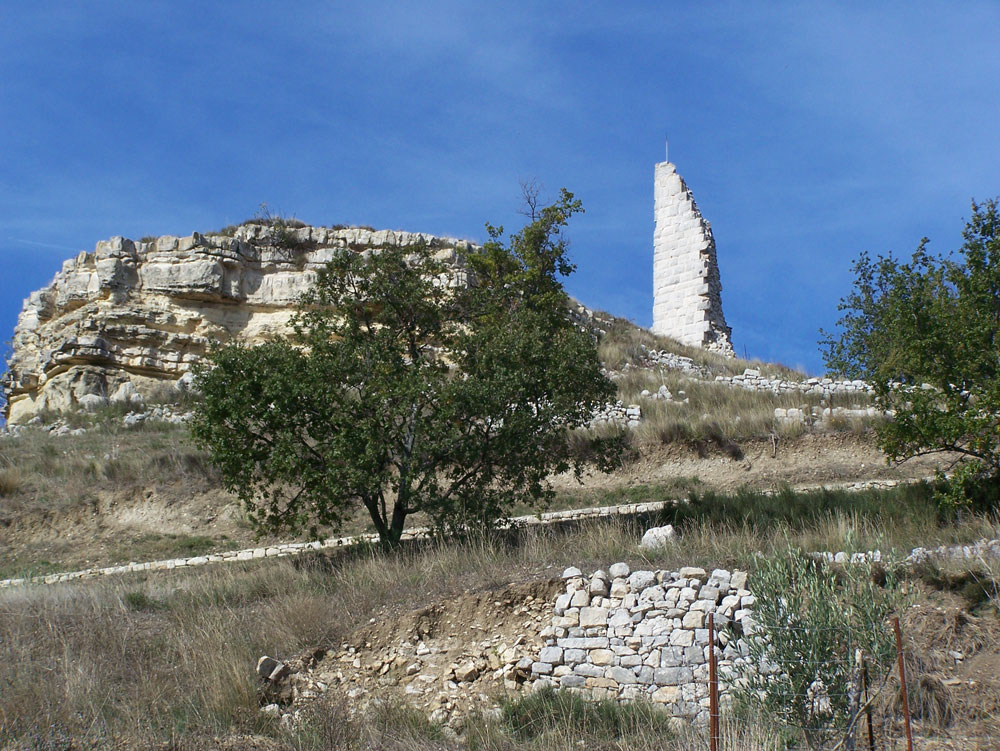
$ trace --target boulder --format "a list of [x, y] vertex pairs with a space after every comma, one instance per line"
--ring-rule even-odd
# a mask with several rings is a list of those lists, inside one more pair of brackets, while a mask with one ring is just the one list
[[651, 528], [645, 532], [640, 543], [640, 547], [646, 549], [657, 549], [671, 544], [677, 539], [677, 534], [673, 526], [668, 524], [664, 526]]

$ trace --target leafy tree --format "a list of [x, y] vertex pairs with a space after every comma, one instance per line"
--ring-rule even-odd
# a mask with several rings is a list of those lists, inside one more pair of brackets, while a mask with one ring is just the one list
[[[519, 504], [542, 505], [553, 495], [547, 479], [552, 473], [583, 470], [569, 450], [566, 431], [587, 424], [594, 410], [613, 397], [614, 387], [602, 374], [592, 336], [574, 325], [559, 278], [572, 272], [562, 231], [581, 204], [564, 190], [559, 201], [540, 211], [536, 219], [505, 241], [502, 228], [489, 227], [490, 242], [461, 256], [471, 283], [465, 284], [428, 246], [339, 253], [319, 274], [314, 288], [304, 297], [293, 320], [294, 336], [253, 347], [232, 344], [214, 351], [196, 381], [204, 396], [192, 422], [194, 436], [210, 453], [229, 489], [239, 496], [260, 531], [336, 529], [358, 506], [366, 509], [383, 543], [398, 545], [408, 516], [422, 512], [440, 531], [487, 527]], [[610, 468], [617, 446], [610, 439], [598, 447], [603, 468]]]
[[996, 198], [981, 204], [972, 203], [972, 215], [963, 232], [965, 242], [955, 256], [937, 258], [926, 252], [926, 237], [907, 264], [888, 256], [873, 260], [863, 253], [853, 267], [856, 277], [853, 290], [841, 303], [840, 335], [825, 334], [825, 361], [833, 371], [872, 384], [876, 406], [895, 414], [878, 429], [879, 443], [891, 461], [937, 452], [954, 452], [965, 459], [954, 475], [946, 499], [952, 503], [967, 503], [973, 487], [995, 486], [1000, 478], [1000, 220]]

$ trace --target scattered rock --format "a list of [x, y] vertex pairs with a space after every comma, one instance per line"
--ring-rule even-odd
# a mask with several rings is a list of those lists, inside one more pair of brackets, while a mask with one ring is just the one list
[[645, 532], [640, 543], [640, 547], [647, 549], [656, 549], [671, 544], [676, 540], [677, 536], [676, 532], [673, 526], [668, 524], [664, 526], [651, 528]]
[[261, 679], [276, 683], [288, 676], [290, 671], [288, 666], [284, 663], [271, 657], [265, 655], [258, 660], [257, 667], [257, 674]]

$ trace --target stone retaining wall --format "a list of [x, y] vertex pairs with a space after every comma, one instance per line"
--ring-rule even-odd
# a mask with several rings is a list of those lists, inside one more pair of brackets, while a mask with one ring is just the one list
[[619, 400], [615, 404], [610, 404], [595, 414], [590, 423], [590, 428], [596, 428], [608, 425], [615, 425], [622, 428], [631, 428], [638, 427], [642, 419], [641, 406], [633, 404], [627, 406]]
[[774, 408], [775, 421], [782, 425], [792, 425], [796, 424], [811, 425], [820, 424], [825, 426], [836, 420], [850, 421], [860, 421], [871, 420], [891, 414], [882, 412], [874, 407], [859, 408], [825, 407], [811, 407], [807, 405], [797, 408]]
[[742, 375], [714, 377], [716, 382], [755, 391], [767, 391], [777, 394], [792, 393], [811, 394], [827, 398], [836, 395], [872, 394], [872, 389], [870, 385], [860, 380], [841, 381], [828, 378], [811, 378], [801, 381], [794, 381], [768, 377], [761, 374], [759, 370], [747, 368]]
[[[587, 693], [590, 697], [623, 700], [645, 699], [667, 706], [673, 716], [704, 722], [708, 714], [708, 658], [713, 645], [719, 658], [720, 694], [725, 695], [728, 689], [726, 678], [747, 652], [742, 639], [731, 638], [731, 631], [738, 634], [750, 626], [754, 597], [747, 588], [747, 573], [717, 569], [708, 574], [704, 569], [689, 567], [674, 571], [631, 571], [626, 563], [617, 563], [586, 578], [577, 567], [564, 570], [565, 592], [555, 600], [552, 625], [542, 632], [548, 641], [529, 668], [536, 687], [547, 684]], [[707, 620], [708, 614], [713, 613], [716, 628], [715, 641], [711, 646]]]
[[[747, 572], [685, 567], [675, 571], [631, 570], [627, 563], [616, 563], [587, 577], [576, 567], [567, 568], [562, 575], [564, 590], [554, 600], [551, 624], [539, 633], [547, 640], [534, 659], [526, 657], [516, 666], [536, 689], [549, 685], [583, 693], [594, 699], [630, 700], [643, 699], [665, 706], [673, 716], [699, 722], [707, 721], [709, 704], [708, 663], [711, 648], [717, 651], [720, 699], [724, 704], [737, 676], [747, 673], [748, 645], [744, 637], [753, 633], [753, 609], [756, 599], [748, 585]], [[970, 544], [913, 549], [900, 563], [912, 565], [928, 560], [1000, 560], [1000, 540], [982, 540]], [[822, 552], [812, 554], [827, 562], [848, 565], [885, 559], [879, 550], [864, 552]], [[712, 645], [708, 624], [708, 615], [713, 614], [715, 631]]]

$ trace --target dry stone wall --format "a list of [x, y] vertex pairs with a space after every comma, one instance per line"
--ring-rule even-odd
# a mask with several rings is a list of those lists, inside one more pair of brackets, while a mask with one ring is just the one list
[[613, 425], [619, 428], [634, 428], [639, 426], [642, 418], [641, 406], [634, 404], [626, 405], [619, 401], [605, 407], [596, 413], [590, 423], [590, 428], [600, 428], [606, 426]]
[[815, 395], [823, 397], [855, 395], [870, 395], [873, 391], [870, 385], [861, 380], [837, 380], [829, 378], [810, 378], [800, 381], [772, 378], [763, 375], [759, 370], [747, 368], [743, 374], [732, 376], [715, 376], [715, 382], [755, 391], [767, 391], [775, 394], [798, 393], [806, 395]]
[[[728, 679], [746, 655], [745, 643], [737, 635], [751, 628], [754, 597], [747, 588], [747, 573], [718, 569], [709, 573], [700, 568], [689, 567], [674, 571], [631, 570], [626, 563], [615, 563], [607, 572], [600, 570], [587, 577], [577, 568], [566, 569], [562, 575], [566, 590], [555, 601], [551, 626], [542, 633], [548, 639], [529, 669], [536, 686], [548, 684], [587, 693], [590, 697], [626, 700], [646, 699], [665, 706], [675, 716], [703, 722], [708, 715], [708, 658], [712, 647], [718, 651], [721, 695], [728, 693]], [[712, 613], [717, 627], [713, 645], [710, 641], [707, 619]]]

